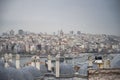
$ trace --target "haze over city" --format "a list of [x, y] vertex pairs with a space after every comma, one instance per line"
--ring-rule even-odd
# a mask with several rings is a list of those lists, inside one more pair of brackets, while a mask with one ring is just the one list
[[120, 12], [119, 5], [120, 5], [120, 1], [118, 0], [75, 0], [32, 0], [1, 0], [0, 3], [0, 34], [4, 32], [6, 32], [12, 29], [16, 31], [20, 29], [22, 29], [26, 31], [30, 31], [39, 33], [40, 32], [46, 32], [48, 33], [57, 32], [57, 31], [62, 29], [63, 31], [68, 32], [72, 30], [75, 31], [80, 30], [81, 32], [99, 34], [120, 35], [119, 31], [120, 29], [120, 15], [119, 17]]

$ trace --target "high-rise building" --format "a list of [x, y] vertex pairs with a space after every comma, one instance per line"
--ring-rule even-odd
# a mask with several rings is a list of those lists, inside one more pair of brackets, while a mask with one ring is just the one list
[[14, 30], [10, 30], [9, 34], [12, 35], [14, 35], [15, 31], [14, 33]]
[[77, 31], [77, 34], [80, 35], [81, 33], [81, 31]]
[[23, 35], [24, 33], [24, 32], [21, 28], [18, 32], [19, 35]]

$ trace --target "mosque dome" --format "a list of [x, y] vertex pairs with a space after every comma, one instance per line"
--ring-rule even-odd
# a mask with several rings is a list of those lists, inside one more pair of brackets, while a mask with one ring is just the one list
[[41, 76], [40, 75], [40, 71], [35, 67], [31, 66], [26, 66], [28, 67], [23, 67], [22, 69], [23, 71], [27, 71], [31, 73], [34, 78], [37, 77]]
[[4, 61], [2, 60], [0, 60], [0, 66], [4, 67]]
[[45, 73], [49, 72], [48, 71], [47, 67], [43, 64], [40, 65], [40, 72], [42, 77]]
[[74, 69], [71, 64], [63, 63], [61, 63], [60, 66], [60, 74], [64, 74], [73, 75], [74, 73]]
[[10, 67], [8, 67], [7, 69], [6, 67], [7, 73], [7, 78], [10, 80], [25, 80], [25, 79], [22, 73], [18, 70], [14, 68]]
[[16, 69], [14, 68], [12, 63], [8, 63], [9, 65], [9, 67], [7, 68], [4, 67], [4, 61], [2, 60], [0, 60], [0, 80], [25, 80], [21, 73]]
[[20, 70], [20, 72], [24, 75], [22, 76], [26, 79], [24, 80], [34, 80], [34, 78], [30, 72], [23, 69]]
[[2, 66], [1, 67], [1, 62], [0, 64], [0, 80], [8, 80], [7, 74], [7, 70]]
[[5, 67], [5, 63], [4, 59], [1, 59], [0, 62], [0, 80], [34, 80], [35, 78], [41, 76], [39, 75], [40, 71], [35, 67], [30, 66], [24, 67], [21, 69], [16, 69], [16, 67], [14, 63], [7, 61], [7, 62], [9, 66], [7, 67]]
[[111, 61], [111, 67], [114, 68], [120, 68], [120, 54], [116, 55]]
[[[87, 75], [88, 67], [89, 66], [88, 63], [83, 64], [80, 68], [79, 73], [81, 75]], [[98, 68], [96, 64], [93, 64], [93, 67], [91, 68], [96, 69]]]

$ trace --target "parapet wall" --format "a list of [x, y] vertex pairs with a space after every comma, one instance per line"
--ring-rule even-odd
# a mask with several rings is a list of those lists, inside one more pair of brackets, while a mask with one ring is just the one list
[[97, 69], [99, 70], [92, 69], [88, 70], [88, 80], [120, 80], [120, 68], [116, 68], [118, 69]]

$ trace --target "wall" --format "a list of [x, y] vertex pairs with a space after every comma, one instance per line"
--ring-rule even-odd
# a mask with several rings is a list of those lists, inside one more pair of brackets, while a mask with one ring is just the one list
[[118, 69], [119, 68], [115, 69], [102, 69], [94, 70], [92, 69], [88, 71], [88, 80], [120, 80], [120, 68]]

